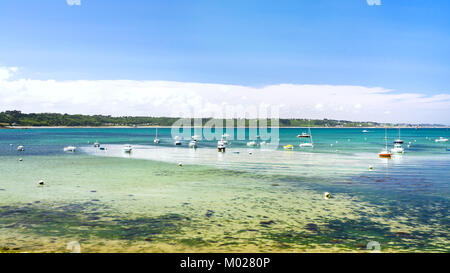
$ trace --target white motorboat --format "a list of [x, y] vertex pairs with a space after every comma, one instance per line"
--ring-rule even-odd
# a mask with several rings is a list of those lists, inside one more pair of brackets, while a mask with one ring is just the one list
[[394, 146], [395, 147], [391, 149], [391, 153], [404, 153], [404, 149], [400, 143], [395, 143]]
[[128, 144], [123, 147], [123, 152], [127, 153], [131, 153], [132, 149], [132, 146]]
[[189, 147], [192, 148], [197, 148], [197, 141], [195, 140], [193, 140], [189, 142]]
[[74, 146], [69, 146], [67, 147], [66, 147], [63, 149], [65, 153], [66, 152], [75, 152], [76, 151], [76, 147]]
[[290, 144], [288, 145], [283, 146], [283, 149], [286, 150], [293, 150], [294, 148], [294, 146]]
[[17, 147], [17, 151], [24, 151], [24, 146], [20, 145]]
[[302, 143], [298, 146], [305, 148], [310, 148], [314, 147], [312, 143]]
[[100, 147], [100, 143], [96, 141], [93, 146], [96, 148], [99, 148]]
[[368, 133], [370, 131], [366, 130], [361, 131], [364, 133]]
[[443, 137], [438, 138], [440, 139], [435, 139], [435, 142], [448, 142], [448, 139]]

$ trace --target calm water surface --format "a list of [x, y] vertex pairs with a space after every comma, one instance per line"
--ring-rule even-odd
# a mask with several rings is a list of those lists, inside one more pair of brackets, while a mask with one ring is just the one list
[[[449, 212], [450, 152], [445, 151], [449, 144], [434, 142], [437, 137], [450, 137], [449, 129], [404, 129], [400, 132], [405, 143], [405, 154], [386, 160], [379, 159], [376, 154], [384, 147], [384, 129], [370, 129], [364, 134], [361, 129], [312, 129], [315, 149], [300, 149], [298, 135], [303, 129], [280, 129], [280, 149], [247, 148], [245, 140], [231, 140], [226, 153], [217, 153], [215, 141], [200, 140], [197, 150], [187, 148], [189, 140], [183, 140], [182, 147], [174, 147], [170, 129], [158, 129], [158, 137], [162, 140], [158, 146], [152, 142], [156, 132], [153, 128], [109, 129], [46, 129], [0, 130], [0, 251], [35, 252], [68, 252], [67, 243], [74, 241], [80, 242], [81, 252], [168, 252], [181, 251], [204, 252], [245, 252], [356, 251], [367, 252], [366, 246], [369, 241], [379, 241], [382, 251], [407, 252], [423, 251], [436, 252], [449, 252]], [[399, 130], [389, 129], [388, 134], [390, 148]], [[133, 152], [129, 155], [122, 153], [124, 143], [133, 145]], [[75, 153], [63, 153], [63, 147], [73, 145], [79, 147]], [[97, 140], [107, 149], [101, 152], [91, 146]], [[293, 143], [295, 151], [283, 151], [281, 146]], [[331, 192], [335, 198], [326, 201], [323, 197], [323, 192]], [[25, 145], [25, 152], [17, 152], [16, 145]], [[40, 179], [46, 181], [44, 186], [37, 185]]]

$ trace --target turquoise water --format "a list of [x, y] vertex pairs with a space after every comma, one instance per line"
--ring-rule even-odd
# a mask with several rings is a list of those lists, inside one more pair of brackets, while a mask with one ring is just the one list
[[[276, 150], [246, 147], [247, 140], [230, 140], [226, 153], [218, 153], [216, 149], [217, 141], [200, 140], [196, 150], [187, 148], [189, 140], [183, 140], [181, 147], [174, 147], [170, 129], [158, 128], [159, 145], [152, 143], [156, 132], [154, 128], [62, 129], [47, 129], [0, 130], [0, 251], [39, 252], [67, 252], [67, 243], [74, 241], [79, 242], [82, 252], [166, 252], [189, 251], [200, 252], [233, 251], [266, 252], [333, 251], [366, 251], [367, 242], [378, 241], [382, 251], [405, 252], [449, 252], [449, 210], [450, 152], [445, 151], [449, 144], [434, 142], [438, 137], [450, 137], [449, 129], [401, 129], [401, 137], [405, 142], [405, 153], [389, 160], [378, 158], [377, 154], [384, 146], [384, 129], [368, 129], [368, 134], [359, 129], [325, 129], [313, 128], [314, 149], [299, 148], [300, 140], [295, 136], [305, 129], [284, 128], [279, 131], [280, 144]], [[398, 135], [398, 129], [388, 129], [389, 147]], [[122, 152], [123, 144], [133, 144], [133, 152], [129, 155]], [[76, 153], [64, 153], [63, 148], [69, 145], [77, 146]], [[91, 146], [97, 140], [107, 149], [101, 152]], [[295, 145], [294, 151], [284, 151], [281, 147], [288, 144]], [[332, 192], [333, 198], [327, 201], [323, 198], [323, 192]], [[25, 151], [19, 152], [15, 149], [19, 145], [25, 145]], [[37, 185], [42, 178], [44, 186]]]

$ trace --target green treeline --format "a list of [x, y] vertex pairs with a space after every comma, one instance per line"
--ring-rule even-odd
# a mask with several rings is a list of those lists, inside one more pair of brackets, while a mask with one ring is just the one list
[[[180, 118], [166, 117], [152, 117], [128, 116], [116, 117], [101, 115], [75, 115], [52, 113], [32, 113], [26, 114], [19, 111], [16, 110], [0, 112], [0, 127], [13, 126], [170, 126]], [[341, 120], [335, 120], [325, 119], [321, 120], [295, 119], [279, 119], [279, 127], [306, 127], [310, 125], [312, 127], [363, 127], [384, 126], [385, 124], [370, 122], [356, 122]], [[234, 126], [254, 126], [256, 120], [240, 119], [235, 119], [231, 121], [233, 122], [222, 120], [222, 126], [226, 126], [230, 124], [234, 123]], [[216, 127], [221, 122], [208, 118], [202, 118], [202, 125], [208, 123], [216, 122]], [[271, 127], [271, 120], [267, 120], [267, 125]], [[190, 125], [194, 125], [193, 119]]]

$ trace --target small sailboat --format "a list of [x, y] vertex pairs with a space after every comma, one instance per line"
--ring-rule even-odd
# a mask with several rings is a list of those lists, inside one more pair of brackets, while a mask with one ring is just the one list
[[75, 152], [76, 151], [76, 147], [74, 146], [68, 146], [63, 149], [65, 153], [66, 152]]
[[293, 150], [294, 148], [294, 146], [289, 144], [290, 145], [287, 145], [283, 146], [284, 150]]
[[160, 143], [160, 139], [158, 137], [158, 128], [156, 128], [156, 135], [154, 139], [154, 142], [155, 144], [159, 144]]
[[24, 146], [20, 145], [17, 147], [17, 151], [24, 151]]
[[313, 148], [314, 144], [313, 146], [313, 141], [311, 132], [311, 128], [309, 126], [308, 128], [308, 133], [310, 141], [310, 142], [301, 143], [299, 146], [303, 148]]
[[193, 140], [189, 142], [189, 147], [191, 148], [195, 148], [193, 149], [197, 148], [197, 141], [195, 140]]
[[440, 139], [435, 139], [435, 142], [448, 142], [448, 139], [443, 137], [438, 138]]
[[392, 154], [388, 151], [387, 138], [387, 128], [385, 128], [385, 149], [380, 152], [378, 153], [380, 154], [378, 154], [380, 158], [391, 158]]
[[131, 153], [132, 149], [132, 146], [128, 144], [123, 147], [123, 152], [127, 153]]
[[400, 130], [401, 130], [399, 126], [398, 131], [399, 129], [399, 135], [398, 139], [394, 140], [394, 144], [402, 144], [405, 142], [401, 139], [400, 134]]
[[218, 141], [217, 148], [218, 148], [218, 152], [225, 152], [226, 146], [226, 144], [222, 141]]

